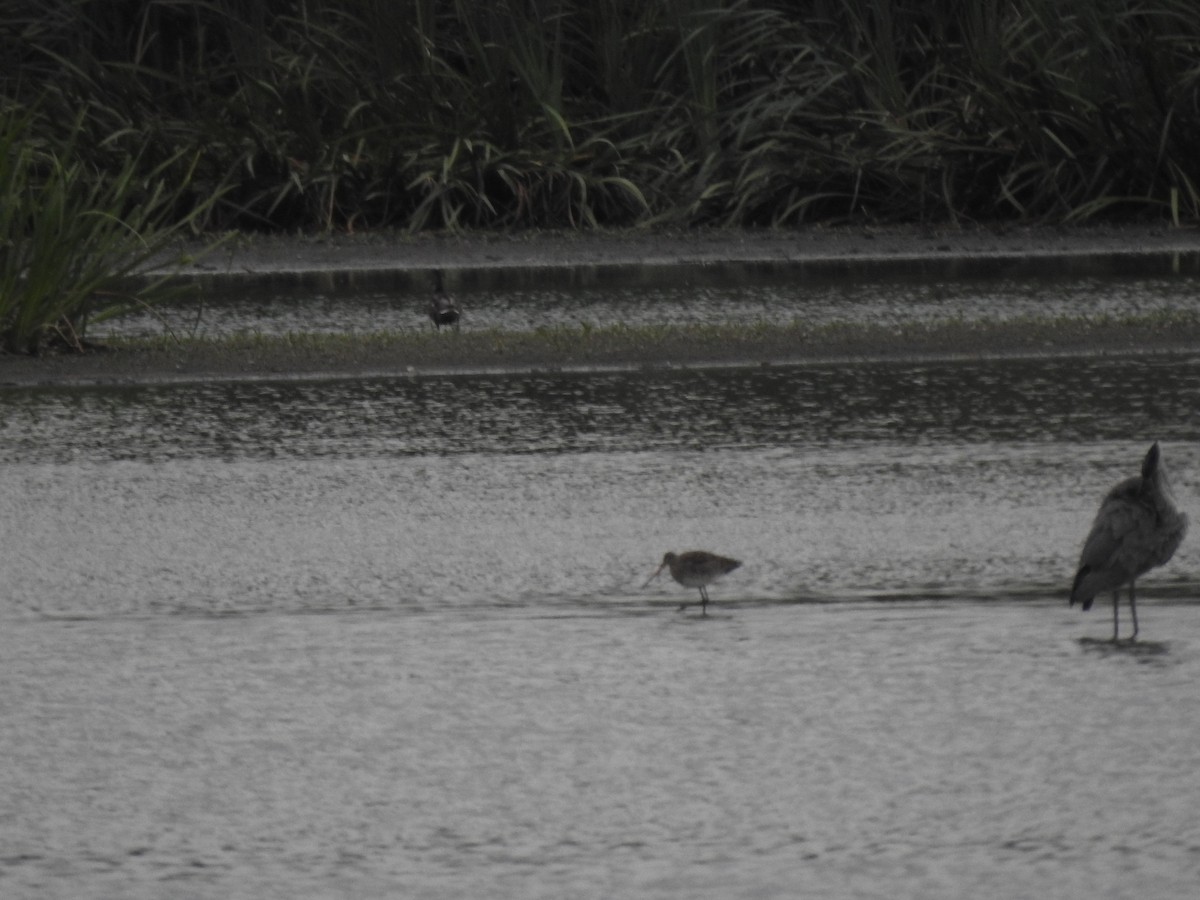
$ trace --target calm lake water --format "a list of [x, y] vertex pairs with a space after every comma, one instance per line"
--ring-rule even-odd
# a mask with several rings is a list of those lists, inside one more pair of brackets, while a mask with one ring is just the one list
[[[1200, 557], [1195, 534], [1139, 587], [1143, 641], [1113, 648], [1107, 601], [1085, 615], [1065, 602], [1078, 550], [1101, 496], [1160, 439], [1179, 506], [1200, 512], [1200, 357], [869, 364], [564, 376], [505, 376], [0, 391], [0, 673], [0, 797], [0, 895], [17, 898], [293, 898], [1186, 897], [1200, 881]], [[707, 548], [743, 559], [745, 566], [711, 589], [710, 616], [677, 606], [696, 595], [666, 579], [641, 587], [668, 549]]]

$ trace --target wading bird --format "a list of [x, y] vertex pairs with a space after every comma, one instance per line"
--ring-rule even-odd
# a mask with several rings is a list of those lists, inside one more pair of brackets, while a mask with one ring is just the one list
[[[668, 567], [673, 580], [686, 587], [695, 587], [699, 589], [702, 603], [702, 614], [706, 615], [706, 606], [709, 601], [706, 586], [741, 566], [740, 561], [704, 551], [689, 551], [679, 554], [669, 552], [665, 554], [661, 564], [642, 587], [648, 586], [664, 569]], [[687, 603], [680, 605], [680, 610], [686, 609]]]
[[442, 325], [453, 325], [457, 327], [461, 314], [461, 309], [453, 298], [444, 291], [444, 272], [438, 268], [434, 273], [435, 285], [433, 295], [428, 303], [427, 312], [436, 329], [440, 331]]
[[1131, 477], [1114, 486], [1104, 499], [1084, 545], [1070, 595], [1070, 605], [1080, 602], [1084, 611], [1091, 609], [1095, 595], [1107, 590], [1113, 590], [1113, 642], [1118, 638], [1119, 588], [1128, 582], [1133, 628], [1131, 639], [1136, 639], [1138, 632], [1135, 591], [1135, 580], [1153, 568], [1163, 565], [1172, 557], [1186, 533], [1189, 518], [1175, 508], [1157, 441], [1145, 455], [1140, 476]]

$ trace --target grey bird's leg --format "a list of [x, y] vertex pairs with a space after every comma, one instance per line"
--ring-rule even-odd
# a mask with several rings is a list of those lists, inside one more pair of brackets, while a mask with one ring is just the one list
[[1135, 590], [1135, 581], [1130, 581], [1130, 595], [1131, 611], [1133, 622], [1133, 632], [1131, 637], [1131, 641], [1136, 640], [1139, 630], [1137, 616]]

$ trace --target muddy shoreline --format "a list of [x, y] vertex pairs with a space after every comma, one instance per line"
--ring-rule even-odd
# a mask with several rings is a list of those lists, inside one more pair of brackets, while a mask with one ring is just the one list
[[[818, 277], [828, 278], [885, 277], [895, 270], [948, 279], [975, 274], [1059, 274], [1100, 276], [1126, 272], [1197, 273], [1200, 266], [1200, 232], [1127, 226], [1079, 229], [1027, 228], [1005, 230], [835, 229], [759, 233], [727, 232], [495, 235], [459, 237], [377, 235], [306, 238], [255, 237], [235, 239], [177, 273], [200, 284], [226, 290], [282, 278], [302, 291], [378, 278], [401, 289], [423, 285], [434, 267], [446, 270], [448, 281], [476, 289], [546, 281], [594, 284], [689, 278]], [[1200, 322], [1195, 320], [1116, 322], [1073, 320], [941, 325], [895, 329], [868, 325], [830, 329], [677, 329], [650, 334], [612, 329], [526, 334], [383, 335], [340, 339], [272, 339], [119, 345], [104, 352], [35, 358], [0, 356], [0, 386], [134, 384], [181, 381], [425, 375], [451, 372], [631, 369], [678, 366], [753, 365], [872, 359], [1009, 357], [1084, 354], [1200, 353]]]

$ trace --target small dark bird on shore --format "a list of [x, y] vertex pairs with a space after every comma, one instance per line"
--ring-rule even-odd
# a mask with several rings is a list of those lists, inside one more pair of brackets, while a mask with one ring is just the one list
[[1113, 642], [1118, 640], [1119, 587], [1128, 583], [1133, 626], [1132, 640], [1138, 636], [1135, 583], [1138, 577], [1170, 560], [1186, 534], [1189, 518], [1175, 508], [1159, 447], [1156, 441], [1145, 455], [1140, 475], [1123, 480], [1109, 491], [1102, 503], [1083, 548], [1070, 596], [1070, 605], [1080, 602], [1084, 611], [1091, 609], [1095, 595], [1106, 590], [1113, 590]]
[[438, 268], [434, 273], [435, 285], [433, 295], [430, 299], [427, 308], [427, 313], [438, 331], [444, 325], [457, 327], [462, 313], [461, 309], [453, 297], [445, 292], [444, 283], [444, 272]]
[[[668, 568], [673, 579], [684, 587], [695, 587], [699, 589], [702, 603], [702, 614], [706, 616], [706, 608], [709, 600], [706, 588], [708, 584], [733, 571], [742, 565], [740, 561], [705, 551], [689, 551], [679, 554], [669, 552], [665, 554], [660, 565], [643, 586], [644, 588], [659, 575], [664, 568]], [[681, 611], [687, 607], [686, 603], [680, 606]]]

